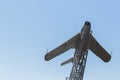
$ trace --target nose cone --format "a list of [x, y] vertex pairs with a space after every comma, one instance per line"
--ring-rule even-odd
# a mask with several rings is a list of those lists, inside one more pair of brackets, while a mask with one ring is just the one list
[[91, 25], [91, 24], [88, 20], [87, 22], [86, 20], [85, 25]]

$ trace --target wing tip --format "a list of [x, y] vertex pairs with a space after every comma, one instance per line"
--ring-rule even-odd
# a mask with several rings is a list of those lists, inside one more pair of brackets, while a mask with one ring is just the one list
[[111, 57], [106, 60], [105, 61], [105, 62], [109, 62], [111, 59]]
[[45, 61], [49, 61], [51, 59], [48, 59], [47, 54], [46, 54], [44, 58]]
[[109, 62], [111, 59], [111, 55], [108, 55], [110, 56], [105, 59], [104, 58], [104, 62]]

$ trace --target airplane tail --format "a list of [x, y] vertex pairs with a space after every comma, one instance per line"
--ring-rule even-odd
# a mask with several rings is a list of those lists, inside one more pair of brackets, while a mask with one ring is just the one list
[[73, 62], [73, 57], [67, 60], [62, 63], [61, 62], [61, 66], [65, 65], [69, 63]]

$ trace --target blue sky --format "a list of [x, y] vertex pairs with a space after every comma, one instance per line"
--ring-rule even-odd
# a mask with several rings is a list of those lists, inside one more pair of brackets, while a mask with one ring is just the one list
[[71, 50], [60, 56], [48, 62], [47, 63], [44, 59], [44, 55], [46, 54], [47, 50], [51, 50], [58, 46], [69, 39], [80, 31], [83, 25], [86, 20], [91, 22], [92, 27], [93, 35], [107, 51], [111, 54], [112, 51], [112, 58], [110, 62], [106, 63], [105, 63], [97, 57], [90, 51], [89, 50], [89, 54], [85, 72], [84, 79], [85, 80], [112, 80], [114, 79], [119, 80], [120, 69], [120, 42], [119, 44], [120, 38], [119, 36], [120, 32], [120, 4], [119, 6], [120, 1], [118, 0], [82, 0], [1, 0], [0, 3], [0, 80], [65, 80], [65, 76], [69, 76], [71, 70], [72, 64], [69, 64], [62, 67], [61, 68], [60, 63], [69, 58], [73, 56], [74, 50]]

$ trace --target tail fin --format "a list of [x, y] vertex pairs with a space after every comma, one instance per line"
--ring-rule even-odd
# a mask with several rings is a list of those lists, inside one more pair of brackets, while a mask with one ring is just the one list
[[61, 66], [65, 65], [71, 62], [73, 62], [73, 57], [67, 60], [62, 63], [61, 62]]

